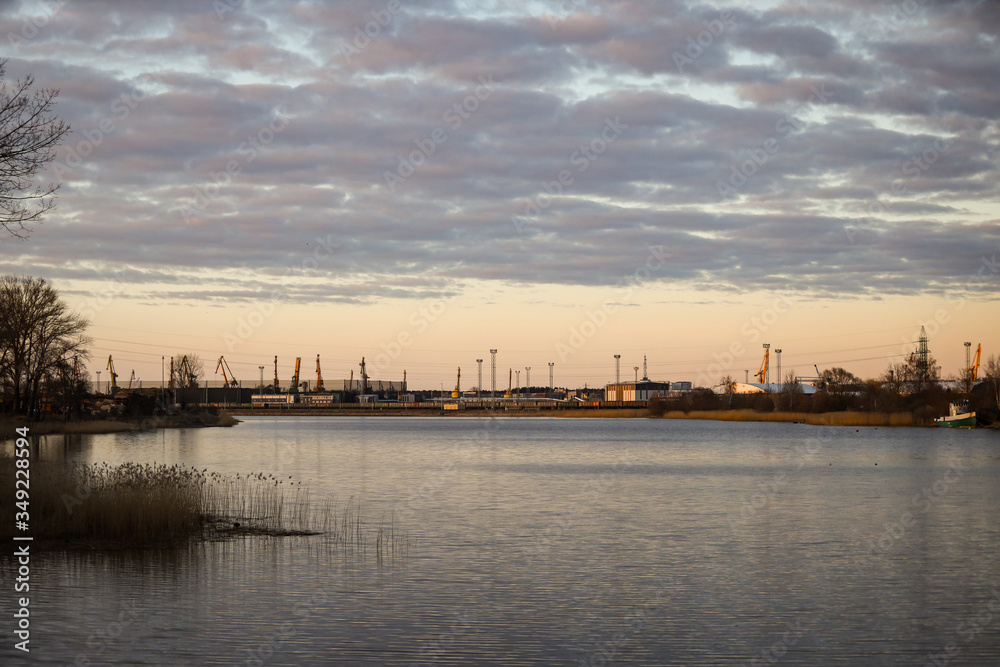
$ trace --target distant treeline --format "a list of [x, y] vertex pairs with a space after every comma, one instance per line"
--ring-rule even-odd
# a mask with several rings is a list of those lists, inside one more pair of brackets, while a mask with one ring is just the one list
[[839, 412], [859, 412], [889, 414], [907, 413], [912, 415], [914, 424], [930, 424], [936, 418], [947, 414], [950, 402], [968, 399], [972, 409], [984, 420], [991, 423], [1000, 420], [998, 401], [1000, 397], [1000, 381], [990, 378], [974, 385], [969, 393], [952, 391], [932, 382], [914, 392], [899, 392], [878, 382], [866, 382], [860, 385], [844, 386], [810, 395], [792, 389], [772, 394], [761, 393], [745, 394], [730, 393], [718, 394], [706, 389], [699, 389], [680, 397], [663, 398], [655, 397], [649, 401], [648, 408], [652, 416], [662, 416], [670, 412], [682, 412], [730, 410], [750, 410], [760, 413], [783, 412], [817, 414]]

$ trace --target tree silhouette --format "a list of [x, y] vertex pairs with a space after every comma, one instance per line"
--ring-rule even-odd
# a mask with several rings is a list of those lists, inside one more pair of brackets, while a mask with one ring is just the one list
[[[24, 239], [29, 235], [28, 224], [40, 221], [43, 215], [55, 205], [54, 196], [59, 184], [35, 184], [36, 178], [45, 165], [54, 159], [56, 148], [70, 128], [52, 113], [58, 91], [51, 89], [39, 89], [32, 92], [34, 80], [30, 75], [11, 83], [0, 83], [0, 227], [14, 237]], [[5, 77], [7, 60], [0, 60], [0, 82]]]

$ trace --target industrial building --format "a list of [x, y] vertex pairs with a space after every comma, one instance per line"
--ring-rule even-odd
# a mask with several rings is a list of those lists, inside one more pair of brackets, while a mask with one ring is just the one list
[[614, 402], [647, 401], [654, 396], [667, 397], [671, 389], [671, 382], [658, 382], [647, 380], [640, 381], [608, 384], [605, 389], [605, 401]]

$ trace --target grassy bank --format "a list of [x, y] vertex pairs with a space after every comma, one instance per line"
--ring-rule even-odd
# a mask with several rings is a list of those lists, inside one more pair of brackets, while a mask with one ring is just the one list
[[151, 430], [167, 428], [229, 427], [238, 424], [239, 420], [227, 413], [213, 415], [206, 413], [200, 413], [163, 417], [152, 417], [140, 420], [124, 420], [48, 421], [30, 422], [26, 419], [5, 417], [0, 420], [0, 440], [14, 438], [15, 428], [27, 426], [33, 435], [70, 434], [97, 434]]
[[184, 466], [128, 463], [115, 466], [104, 464], [68, 466], [62, 463], [30, 462], [29, 532], [16, 531], [14, 495], [15, 459], [0, 459], [0, 475], [6, 481], [0, 496], [0, 538], [10, 540], [16, 534], [29, 534], [39, 548], [119, 548], [180, 546], [196, 539], [221, 539], [246, 535], [284, 536], [325, 534], [328, 544], [364, 551], [372, 538], [376, 557], [399, 555], [407, 541], [391, 520], [374, 530], [362, 521], [358, 506], [350, 501], [341, 512], [331, 503], [319, 508], [310, 502], [308, 490], [295, 483], [264, 474], [226, 476]]
[[667, 412], [663, 417], [669, 419], [697, 419], [738, 422], [773, 422], [802, 423], [816, 425], [843, 426], [914, 426], [918, 425], [912, 413], [833, 412], [820, 414], [793, 412], [759, 412], [751, 410], [712, 410], [710, 411], [692, 411], [688, 412], [674, 411]]
[[632, 409], [626, 408], [608, 408], [606, 409], [577, 409], [555, 410], [546, 413], [545, 416], [551, 416], [571, 418], [641, 418], [650, 417], [649, 411], [643, 408]]

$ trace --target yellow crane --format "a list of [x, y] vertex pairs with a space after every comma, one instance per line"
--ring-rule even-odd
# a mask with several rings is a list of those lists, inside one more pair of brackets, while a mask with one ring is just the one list
[[319, 392], [324, 391], [324, 383], [322, 378], [320, 362], [320, 356], [321, 355], [317, 354], [316, 361], [316, 371], [317, 377], [315, 391]]
[[974, 382], [977, 380], [978, 372], [980, 364], [981, 350], [981, 343], [977, 347], [977, 351], [975, 354], [974, 360], [971, 366], [966, 371], [967, 374], [971, 374], [971, 381]]
[[111, 354], [109, 355], [107, 369], [110, 373], [111, 379], [110, 391], [114, 392], [118, 389], [117, 384], [117, 378], [118, 376], [115, 370]]
[[769, 367], [769, 349], [765, 348], [765, 353], [760, 370], [754, 377], [759, 379], [759, 383], [764, 383], [766, 375], [768, 371]]
[[[218, 374], [221, 369], [224, 381], [224, 386], [233, 387], [238, 387], [239, 384], [228, 365], [228, 363], [224, 360], [224, 356], [220, 356], [215, 373]], [[227, 375], [227, 370], [229, 371]]]
[[460, 389], [460, 384], [461, 370], [459, 366], [458, 368], [456, 384], [455, 388], [452, 393], [452, 398], [459, 398], [461, 394]]
[[292, 385], [290, 388], [290, 393], [298, 393], [299, 388], [300, 370], [301, 358], [297, 356], [296, 360], [294, 374], [292, 380]]

